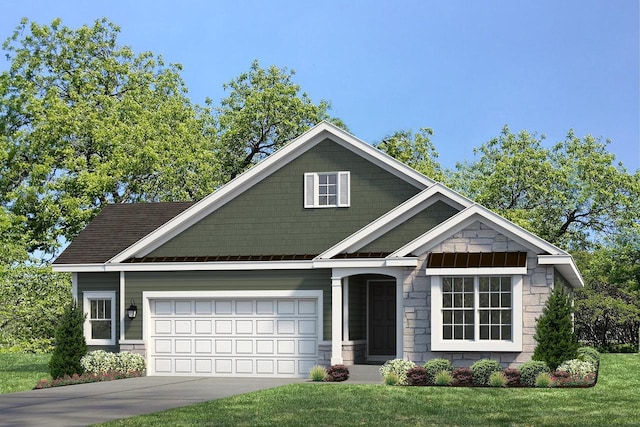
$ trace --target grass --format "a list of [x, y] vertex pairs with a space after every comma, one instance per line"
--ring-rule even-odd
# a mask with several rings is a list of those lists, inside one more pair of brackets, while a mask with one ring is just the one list
[[32, 390], [41, 379], [51, 379], [48, 370], [48, 365], [51, 354], [0, 354], [0, 393], [9, 393], [21, 391]]
[[556, 389], [508, 388], [398, 387], [379, 385], [358, 385], [305, 383], [286, 386], [108, 423], [103, 426], [154, 426], [161, 425], [184, 426], [202, 425], [231, 426], [369, 425], [377, 426], [398, 425], [425, 426], [470, 426], [487, 425], [510, 426], [577, 426], [600, 425], [639, 425], [640, 415], [637, 394], [640, 389], [640, 354], [604, 354], [602, 358], [598, 383], [594, 388]]

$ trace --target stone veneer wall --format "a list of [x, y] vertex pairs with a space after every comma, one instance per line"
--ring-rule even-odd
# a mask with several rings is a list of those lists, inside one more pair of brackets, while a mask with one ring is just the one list
[[[406, 268], [403, 283], [404, 312], [403, 321], [404, 338], [403, 336], [404, 358], [420, 364], [432, 358], [446, 358], [451, 360], [456, 367], [469, 367], [474, 361], [484, 358], [490, 358], [498, 361], [505, 367], [515, 367], [531, 359], [536, 343], [534, 339], [536, 317], [540, 316], [546, 300], [554, 282], [554, 266], [538, 266], [536, 253], [528, 252], [527, 267], [527, 275], [523, 277], [523, 293], [522, 298], [523, 310], [523, 349], [522, 353], [506, 352], [431, 352], [431, 313], [430, 278], [425, 273], [427, 253], [420, 255], [417, 269]], [[527, 251], [523, 246], [477, 221], [432, 249], [433, 252], [486, 252]]]
[[139, 354], [146, 358], [146, 351], [145, 344], [141, 343], [139, 344], [120, 344], [119, 347], [119, 351], [122, 352], [129, 352]]

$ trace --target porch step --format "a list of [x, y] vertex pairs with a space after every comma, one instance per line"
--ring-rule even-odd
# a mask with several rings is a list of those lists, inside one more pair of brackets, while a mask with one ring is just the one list
[[374, 383], [378, 384], [382, 382], [382, 378], [379, 371], [381, 365], [370, 365], [359, 364], [355, 365], [347, 365], [350, 375], [347, 382], [358, 383]]

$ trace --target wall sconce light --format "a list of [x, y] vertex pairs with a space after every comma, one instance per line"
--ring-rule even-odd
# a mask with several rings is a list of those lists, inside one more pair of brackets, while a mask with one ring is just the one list
[[131, 304], [127, 309], [127, 314], [130, 320], [134, 320], [137, 315], [137, 305], [136, 307], [135, 302], [132, 298], [131, 303]]

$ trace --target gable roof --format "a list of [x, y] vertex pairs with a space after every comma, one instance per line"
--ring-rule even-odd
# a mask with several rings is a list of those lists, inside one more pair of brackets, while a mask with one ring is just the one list
[[323, 121], [272, 154], [248, 170], [241, 174], [165, 224], [111, 258], [108, 262], [119, 263], [131, 258], [138, 258], [143, 257], [230, 201], [243, 192], [268, 176], [286, 165], [324, 140], [328, 139], [353, 152], [394, 175], [422, 190], [435, 184], [436, 182], [338, 127], [330, 123]]
[[113, 204], [105, 205], [100, 212], [71, 243], [52, 264], [87, 264], [104, 263], [172, 218], [194, 205], [195, 202], [167, 202], [159, 203]]

